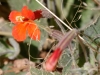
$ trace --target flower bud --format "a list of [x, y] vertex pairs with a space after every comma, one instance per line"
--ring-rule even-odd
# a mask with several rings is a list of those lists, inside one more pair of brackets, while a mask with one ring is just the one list
[[58, 61], [61, 55], [63, 50], [67, 47], [72, 40], [77, 34], [78, 31], [75, 29], [72, 30], [67, 33], [66, 33], [62, 39], [62, 41], [61, 39], [57, 45], [56, 44], [56, 48], [55, 50], [50, 56], [49, 58], [48, 56], [48, 58], [43, 65], [43, 68], [48, 71], [54, 71], [56, 67]]

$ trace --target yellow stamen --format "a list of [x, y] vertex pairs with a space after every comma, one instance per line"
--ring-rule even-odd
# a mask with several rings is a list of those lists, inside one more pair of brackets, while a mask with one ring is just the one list
[[21, 22], [23, 22], [24, 18], [23, 16], [16, 16], [16, 21]]

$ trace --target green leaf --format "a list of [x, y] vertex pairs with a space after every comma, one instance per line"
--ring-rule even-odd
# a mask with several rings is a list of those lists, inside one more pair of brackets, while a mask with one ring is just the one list
[[34, 10], [42, 8], [35, 0], [29, 0], [31, 1], [25, 0], [7, 0], [7, 1], [11, 8], [11, 10], [19, 10], [20, 11], [24, 5], [28, 6], [30, 9], [34, 9]]
[[91, 20], [95, 11], [94, 10], [90, 10], [95, 7], [95, 5], [93, 1], [89, 0], [86, 1], [87, 6], [84, 8], [87, 8], [82, 11], [82, 16], [81, 21], [82, 19], [81, 23], [81, 27], [83, 27], [87, 26], [87, 25]]
[[65, 75], [69, 73], [71, 69], [72, 65], [72, 61], [71, 59], [68, 63], [67, 61], [65, 67], [63, 67], [62, 74], [63, 75]]
[[71, 57], [67, 48], [62, 54], [58, 63], [60, 65], [58, 66], [64, 67], [71, 61]]
[[99, 26], [100, 22], [100, 18], [98, 18], [98, 20], [96, 24], [91, 26], [84, 30], [84, 34], [87, 35], [82, 37], [91, 45], [95, 48], [97, 48], [98, 43], [99, 45], [100, 40], [99, 36], [100, 38], [99, 33], [100, 35], [100, 24]]
[[32, 75], [62, 75], [60, 73], [56, 72], [48, 72], [41, 69], [32, 68], [31, 71]]
[[27, 0], [7, 0], [8, 3], [11, 8], [11, 10], [19, 10], [19, 12], [22, 8], [24, 4], [25, 6], [27, 2], [25, 1]]

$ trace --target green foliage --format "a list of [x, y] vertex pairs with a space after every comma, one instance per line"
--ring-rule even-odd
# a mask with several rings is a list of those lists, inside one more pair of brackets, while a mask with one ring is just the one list
[[62, 75], [60, 73], [56, 72], [52, 73], [42, 70], [34, 68], [30, 69], [33, 71], [31, 71], [32, 75], [36, 74], [37, 75], [43, 74], [44, 75]]

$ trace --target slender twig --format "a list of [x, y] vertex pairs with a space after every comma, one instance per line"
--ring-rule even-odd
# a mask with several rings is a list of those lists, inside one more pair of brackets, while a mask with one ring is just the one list
[[82, 5], [82, 2], [80, 1], [81, 2], [78, 9], [75, 14], [71, 22], [71, 24], [72, 24], [79, 10], [81, 5]]
[[66, 31], [65, 30], [61, 23], [60, 21], [59, 23], [59, 20], [55, 18], [56, 19], [54, 19], [57, 24], [61, 29], [61, 30], [64, 35]]
[[100, 6], [100, 5], [99, 1], [95, 0], [93, 0], [96, 4]]
[[84, 44], [83, 44], [81, 39], [80, 39], [78, 35], [78, 39], [83, 51], [85, 58], [86, 62], [88, 62], [88, 58], [86, 50]]
[[11, 32], [0, 31], [0, 35], [8, 36], [12, 36]]
[[[61, 5], [61, 10], [62, 12], [61, 13], [63, 17], [64, 15], [63, 14], [63, 0], [62, 0]], [[74, 28], [72, 26], [66, 18], [64, 17], [64, 18], [69, 26], [72, 28]]]
[[53, 13], [46, 7], [40, 2], [37, 0], [36, 1], [42, 6], [49, 12], [56, 18], [69, 29], [72, 30], [72, 28], [71, 28], [64, 22], [58, 17]]

